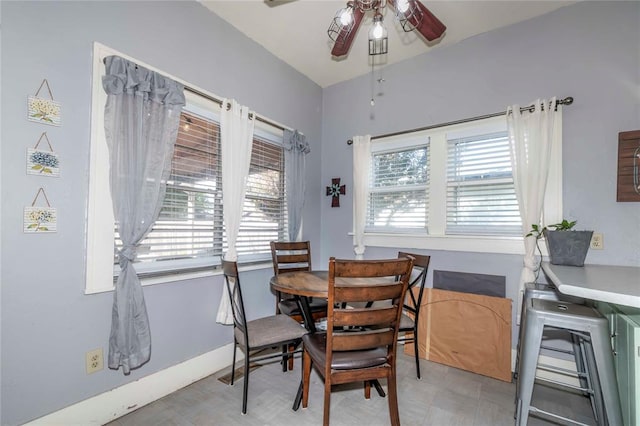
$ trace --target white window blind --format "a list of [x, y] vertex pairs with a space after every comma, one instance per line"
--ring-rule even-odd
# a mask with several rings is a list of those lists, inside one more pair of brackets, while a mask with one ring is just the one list
[[[174, 150], [171, 173], [168, 180], [162, 209], [158, 218], [151, 231], [140, 244], [137, 254], [137, 261], [143, 263], [155, 262], [154, 272], [178, 269], [191, 269], [212, 264], [222, 254], [222, 193], [220, 159], [220, 141], [219, 124], [212, 119], [187, 111], [183, 111]], [[116, 232], [116, 247], [120, 248], [122, 244]]]
[[426, 232], [429, 205], [428, 201], [429, 165], [429, 143], [419, 146], [383, 152], [373, 152], [372, 160], [366, 231], [373, 232], [377, 231], [412, 232], [417, 231]]
[[483, 235], [509, 235], [518, 236], [522, 233], [520, 216], [513, 181], [507, 132], [498, 132], [468, 137], [447, 140], [447, 193], [446, 234]]
[[253, 259], [270, 259], [270, 241], [285, 239], [286, 221], [285, 195], [284, 188], [284, 151], [281, 145], [277, 145], [260, 137], [254, 137], [252, 153], [246, 193], [243, 210], [243, 215], [237, 240], [238, 257], [247, 256]]
[[[205, 268], [218, 263], [221, 255], [227, 250], [227, 242], [223, 224], [223, 216], [219, 122], [215, 119], [206, 117], [193, 112], [183, 111], [172, 161], [172, 169], [160, 215], [152, 229], [139, 246], [137, 259], [142, 265], [138, 268], [142, 275], [153, 275]], [[254, 137], [247, 188], [237, 243], [239, 261], [250, 262], [270, 259], [270, 240], [283, 240], [286, 227], [286, 216], [284, 186], [284, 152], [281, 145], [268, 140], [278, 138], [262, 130]], [[122, 243], [116, 231], [116, 247], [121, 249]], [[113, 262], [117, 263], [117, 255]]]

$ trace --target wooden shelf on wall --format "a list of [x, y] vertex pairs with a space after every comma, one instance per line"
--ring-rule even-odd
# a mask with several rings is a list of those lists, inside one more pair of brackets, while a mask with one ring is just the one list
[[619, 133], [618, 152], [617, 192], [617, 202], [627, 202], [640, 201], [640, 130]]

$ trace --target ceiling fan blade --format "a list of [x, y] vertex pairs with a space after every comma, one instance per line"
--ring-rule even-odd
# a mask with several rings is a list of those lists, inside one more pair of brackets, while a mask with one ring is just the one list
[[332, 56], [339, 57], [346, 55], [348, 52], [362, 20], [364, 13], [360, 8], [355, 8], [353, 12], [353, 21], [351, 25], [343, 27], [337, 37], [335, 43], [331, 52]]
[[295, 1], [297, 0], [264, 0], [265, 3], [270, 7], [274, 7], [278, 6]]
[[428, 41], [432, 41], [442, 36], [446, 29], [446, 26], [432, 13], [419, 1], [416, 1], [417, 6], [419, 7], [423, 14], [422, 19], [420, 25], [416, 28]]

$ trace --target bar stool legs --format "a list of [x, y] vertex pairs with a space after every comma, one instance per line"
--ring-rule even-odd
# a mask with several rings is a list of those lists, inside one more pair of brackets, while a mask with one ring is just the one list
[[[623, 424], [608, 328], [607, 320], [593, 308], [569, 303], [532, 298], [526, 304], [526, 314], [523, 327], [517, 388], [516, 425], [525, 426], [530, 413], [542, 413], [548, 416], [578, 424], [576, 421], [545, 411], [531, 405], [531, 401], [536, 378], [535, 376], [544, 327], [552, 327], [570, 331], [581, 339], [583, 361], [587, 371], [587, 389], [582, 389], [594, 395], [594, 411], [599, 424], [614, 426]], [[602, 398], [602, 405], [597, 401]]]

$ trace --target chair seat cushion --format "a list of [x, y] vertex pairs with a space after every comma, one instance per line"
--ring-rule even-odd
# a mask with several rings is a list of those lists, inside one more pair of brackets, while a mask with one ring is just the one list
[[401, 317], [400, 325], [399, 326], [399, 330], [403, 331], [412, 330], [414, 329], [415, 324], [414, 320], [404, 313], [403, 313]]
[[[387, 349], [386, 348], [380, 348], [364, 350], [337, 352], [333, 353], [331, 368], [338, 370], [356, 369], [373, 367], [385, 364], [387, 361]], [[303, 338], [303, 343], [305, 348], [309, 353], [314, 362], [318, 365], [324, 365], [326, 362], [326, 343], [327, 337], [326, 333], [316, 333], [314, 334], [306, 334]]]
[[[247, 322], [247, 328], [250, 348], [255, 348], [275, 346], [298, 339], [308, 332], [297, 322], [288, 316], [280, 314], [257, 319]], [[235, 336], [239, 343], [243, 344], [243, 337], [242, 332], [239, 328], [235, 328]]]
[[[278, 305], [281, 313], [289, 316], [296, 315], [301, 315], [301, 311], [295, 298], [281, 300]], [[323, 299], [313, 298], [310, 301], [309, 305], [312, 313], [319, 312], [326, 312], [327, 308], [327, 301]]]

